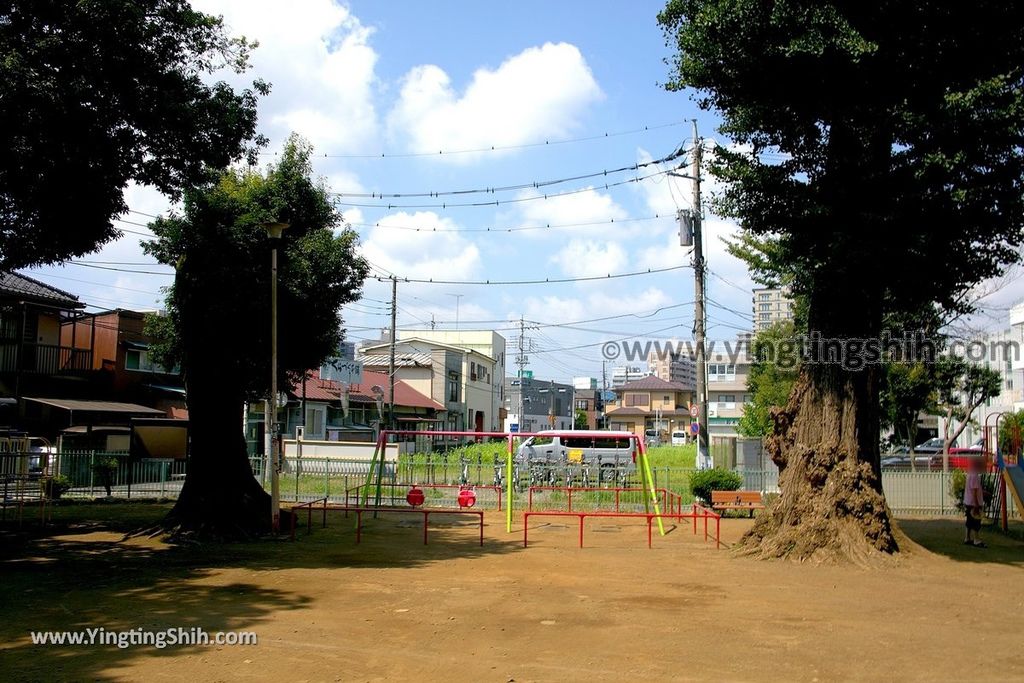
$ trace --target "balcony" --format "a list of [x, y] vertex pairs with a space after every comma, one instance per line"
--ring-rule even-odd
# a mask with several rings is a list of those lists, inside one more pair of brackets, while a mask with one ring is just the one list
[[19, 373], [45, 375], [55, 375], [78, 374], [92, 370], [92, 351], [88, 349], [73, 348], [68, 346], [41, 344], [34, 344], [6, 341], [0, 343], [0, 373]]

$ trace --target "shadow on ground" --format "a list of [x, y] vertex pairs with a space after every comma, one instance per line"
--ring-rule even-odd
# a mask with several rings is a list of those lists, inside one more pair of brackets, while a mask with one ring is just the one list
[[1024, 567], [1024, 543], [1019, 540], [1019, 529], [1011, 528], [1010, 534], [1005, 534], [993, 526], [986, 525], [982, 530], [981, 537], [988, 547], [978, 548], [963, 544], [964, 532], [964, 522], [958, 518], [902, 518], [897, 521], [901, 530], [913, 541], [929, 551], [957, 561], [975, 563], [995, 563], [1020, 567]]
[[244, 543], [172, 545], [148, 538], [123, 538], [126, 532], [152, 524], [166, 514], [169, 504], [133, 505], [81, 505], [55, 509], [53, 522], [44, 528], [37, 523], [0, 527], [0, 573], [3, 577], [5, 597], [0, 628], [0, 668], [6, 680], [103, 680], [117, 676], [117, 669], [138, 659], [202, 653], [197, 649], [138, 647], [119, 649], [115, 645], [33, 646], [29, 631], [79, 631], [102, 628], [109, 632], [134, 629], [155, 630], [199, 627], [209, 633], [217, 631], [259, 631], [259, 625], [281, 610], [305, 609], [315, 598], [314, 587], [284, 582], [282, 588], [268, 589], [257, 580], [215, 585], [218, 569], [239, 568], [256, 572], [311, 568], [344, 570], [355, 567], [415, 567], [452, 559], [518, 551], [518, 542], [496, 539], [493, 525], [485, 533], [485, 546], [478, 546], [477, 524], [458, 520], [431, 522], [430, 545], [423, 545], [421, 516], [365, 519], [361, 545], [355, 545], [355, 520], [335, 511], [328, 513], [328, 527], [298, 532], [296, 541], [264, 540]]

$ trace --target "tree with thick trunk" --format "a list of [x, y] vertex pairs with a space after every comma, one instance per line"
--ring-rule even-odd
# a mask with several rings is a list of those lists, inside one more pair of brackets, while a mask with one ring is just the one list
[[787, 283], [807, 304], [807, 342], [799, 376], [785, 407], [776, 412], [768, 449], [780, 469], [780, 496], [739, 544], [741, 551], [760, 556], [806, 559], [865, 559], [894, 553], [898, 548], [881, 489], [879, 461], [879, 389], [882, 363], [902, 355], [915, 329], [892, 329], [883, 322], [925, 311], [963, 312], [969, 287], [1018, 260], [1024, 227], [1024, 94], [1022, 88], [1024, 5], [987, 0], [962, 4], [927, 0], [911, 3], [846, 3], [803, 0], [670, 0], [657, 18], [674, 52], [669, 90], [693, 89], [700, 106], [721, 114], [720, 131], [735, 144], [715, 146], [711, 167], [724, 188], [711, 204], [719, 214], [739, 220], [742, 243], [757, 248], [749, 263], [755, 279], [766, 284]]
[[342, 338], [341, 306], [358, 297], [369, 266], [355, 253], [356, 233], [344, 226], [324, 187], [311, 180], [310, 146], [294, 136], [287, 143], [279, 161], [263, 174], [250, 170], [229, 170], [211, 178], [208, 184], [186, 191], [183, 214], [158, 219], [149, 225], [158, 238], [145, 246], [159, 261], [176, 267], [176, 278], [167, 300], [168, 316], [150, 317], [149, 329], [157, 340], [156, 357], [169, 367], [179, 362], [185, 377], [190, 424], [190, 454], [184, 487], [164, 526], [180, 532], [223, 538], [243, 537], [268, 532], [271, 525], [270, 499], [253, 475], [242, 430], [243, 402], [267, 398], [270, 382], [270, 242], [264, 226], [268, 222], [289, 222], [279, 247], [278, 336], [280, 385], [335, 353]]

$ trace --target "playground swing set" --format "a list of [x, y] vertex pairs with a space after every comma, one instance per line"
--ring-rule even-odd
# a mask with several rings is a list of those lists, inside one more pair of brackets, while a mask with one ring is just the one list
[[[364, 484], [355, 488], [355, 505], [350, 497], [352, 490], [346, 491], [345, 505], [330, 504], [326, 498], [308, 502], [296, 507], [307, 509], [307, 531], [311, 531], [313, 505], [322, 504], [324, 527], [328, 508], [356, 514], [356, 542], [360, 542], [364, 513], [370, 513], [375, 517], [380, 513], [418, 513], [423, 515], [424, 545], [427, 541], [430, 515], [476, 514], [480, 532], [478, 541], [483, 545], [483, 510], [472, 510], [477, 501], [476, 487], [467, 484], [447, 485], [385, 483], [384, 452], [391, 436], [466, 437], [475, 439], [500, 438], [508, 443], [504, 466], [504, 487], [482, 487], [496, 490], [498, 511], [504, 511], [506, 532], [512, 533], [516, 488], [508, 483], [513, 481], [515, 440], [539, 435], [535, 433], [500, 432], [397, 430], [382, 430], [378, 437]], [[657, 526], [660, 536], [666, 535], [664, 519], [679, 521], [692, 519], [694, 535], [698, 533], [697, 519], [703, 519], [705, 541], [712, 540], [720, 547], [720, 515], [697, 504], [685, 506], [677, 494], [655, 486], [643, 440], [635, 435], [630, 435], [636, 443], [635, 462], [641, 481], [641, 487], [623, 487], [614, 489], [616, 504], [614, 511], [588, 510], [571, 510], [572, 491], [581, 491], [568, 482], [566, 487], [531, 487], [529, 493], [529, 509], [523, 512], [524, 548], [528, 542], [528, 525], [530, 517], [575, 517], [579, 524], [579, 546], [583, 548], [585, 519], [589, 517], [646, 520], [648, 547], [652, 547], [653, 525]], [[533, 505], [533, 492], [540, 489], [566, 491], [570, 502], [570, 510], [534, 510]], [[423, 488], [430, 489], [440, 487], [458, 487], [457, 508], [425, 507], [426, 497]], [[644, 505], [644, 512], [629, 512], [619, 509], [619, 495], [629, 491], [641, 491]], [[394, 493], [385, 497], [385, 486], [391, 489], [409, 487], [405, 496], [406, 506], [396, 506]], [[708, 524], [712, 519], [715, 525], [713, 531]], [[391, 504], [385, 503], [385, 498], [391, 498]], [[599, 490], [588, 486], [586, 490]]]

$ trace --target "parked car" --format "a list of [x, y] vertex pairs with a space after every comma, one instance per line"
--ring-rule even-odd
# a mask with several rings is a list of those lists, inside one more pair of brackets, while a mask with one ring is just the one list
[[671, 433], [671, 445], [676, 446], [681, 445], [685, 445], [687, 437], [686, 432], [682, 431], [675, 431]]
[[661, 441], [660, 435], [657, 429], [646, 429], [645, 432], [645, 445], [650, 446], [655, 446], [660, 445]]
[[592, 430], [575, 430], [570, 433], [547, 430], [527, 439], [518, 447], [515, 460], [522, 465], [564, 465], [574, 463], [580, 463], [596, 467], [631, 471], [635, 469], [636, 442], [633, 433]]
[[[919, 445], [915, 446], [914, 450], [915, 454], [934, 453], [942, 453], [944, 446], [944, 439], [941, 437], [936, 437], [927, 440]], [[954, 440], [951, 445], [951, 447], [956, 447], [956, 441]]]

